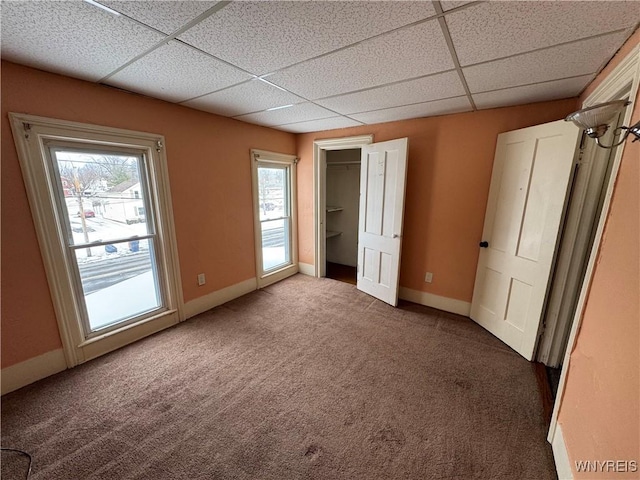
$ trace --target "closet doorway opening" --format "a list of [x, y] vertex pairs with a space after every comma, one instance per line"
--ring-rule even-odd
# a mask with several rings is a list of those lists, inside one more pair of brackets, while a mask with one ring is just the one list
[[350, 283], [356, 284], [358, 252], [358, 231], [359, 217], [361, 148], [374, 142], [372, 135], [316, 141], [314, 145], [315, 171], [315, 201], [316, 218], [315, 231], [316, 239], [315, 272], [317, 277], [326, 277]]
[[361, 148], [354, 149], [335, 150], [326, 152], [326, 189], [325, 193], [326, 203], [325, 267], [326, 277], [353, 284], [357, 284], [357, 268], [360, 182]]

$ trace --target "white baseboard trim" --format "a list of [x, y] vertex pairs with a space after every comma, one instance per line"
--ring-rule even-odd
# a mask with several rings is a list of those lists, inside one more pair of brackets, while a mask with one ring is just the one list
[[310, 276], [316, 276], [316, 273], [315, 266], [310, 264], [299, 262], [298, 265], [299, 269], [299, 273]]
[[203, 312], [253, 291], [257, 290], [257, 281], [255, 277], [210, 293], [196, 299], [186, 302], [184, 306], [185, 319], [188, 319]]
[[448, 298], [425, 292], [418, 291], [404, 287], [399, 287], [399, 297], [402, 299], [448, 312], [466, 316], [470, 316], [471, 305], [469, 302]]
[[51, 375], [53, 375], [67, 369], [67, 365], [64, 354], [63, 349], [58, 349], [46, 353], [11, 366], [2, 369], [0, 374], [1, 376], [1, 394], [3, 395], [35, 382]]
[[559, 480], [573, 480], [573, 475], [571, 465], [563, 437], [562, 430], [559, 424], [557, 424], [551, 442], [557, 474]]

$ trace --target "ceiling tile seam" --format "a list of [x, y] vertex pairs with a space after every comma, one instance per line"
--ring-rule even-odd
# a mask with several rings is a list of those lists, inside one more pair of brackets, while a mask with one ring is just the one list
[[202, 94], [174, 103], [182, 104], [193, 101], [212, 94], [221, 92], [250, 82], [256, 80], [256, 78], [251, 78], [241, 82], [231, 85], [215, 90]]
[[318, 98], [314, 99], [314, 101], [318, 101], [330, 99], [353, 94], [356, 94], [381, 88], [392, 86], [404, 83], [427, 78], [453, 72], [457, 70], [454, 68], [437, 72], [404, 79], [386, 83], [370, 87], [345, 92], [341, 93]]
[[[194, 50], [203, 55], [213, 59], [221, 63], [223, 63], [252, 77], [250, 78], [228, 86], [190, 98], [171, 103], [180, 104], [198, 98], [230, 88], [249, 82], [258, 78], [257, 76], [237, 66], [215, 56], [205, 51], [199, 49], [178, 39], [171, 39], [167, 40], [164, 40], [159, 47], [154, 47], [149, 53], [158, 48], [172, 41], [182, 45], [187, 48]], [[122, 69], [125, 68], [135, 62], [130, 62], [129, 65], [125, 65]], [[101, 79], [97, 83], [103, 83]], [[136, 61], [143, 57], [142, 55]], [[111, 74], [119, 73], [117, 72]]]
[[455, 95], [426, 101], [418, 102], [414, 102], [406, 104], [397, 105], [389, 107], [380, 108], [369, 110], [354, 112], [347, 114], [339, 114], [343, 116], [350, 115], [359, 115], [367, 113], [377, 112], [394, 109], [396, 108], [409, 107], [417, 105], [421, 105], [426, 104], [433, 103], [446, 100], [450, 100], [458, 98], [465, 98], [467, 95]]
[[[300, 105], [304, 103], [312, 104], [321, 108], [329, 111], [335, 114], [335, 116], [343, 116], [350, 119], [354, 121], [358, 121], [358, 120], [348, 117], [348, 114], [344, 114], [336, 111], [328, 107], [319, 104], [314, 101], [288, 91], [289, 90], [284, 90], [293, 95], [297, 96], [303, 100], [303, 101], [292, 104], [290, 105], [293, 106]], [[271, 107], [263, 110], [251, 112], [230, 116], [230, 118], [238, 119], [243, 116], [257, 114], [266, 112], [271, 110], [275, 107]], [[334, 118], [332, 117], [323, 117], [326, 118]], [[296, 123], [302, 123], [300, 122], [293, 122]]]
[[[308, 103], [312, 104], [336, 114], [336, 116], [344, 116], [346, 115], [332, 109], [319, 104], [312, 100], [302, 95], [293, 92], [272, 82], [268, 81], [267, 83], [301, 99], [302, 101], [291, 104], [291, 106], [299, 105], [304, 103]], [[271, 110], [275, 107], [266, 108], [266, 109], [230, 116], [230, 118], [236, 118], [247, 115], [251, 115], [266, 112]], [[245, 83], [254, 79], [252, 79], [241, 83]], [[226, 87], [227, 89], [232, 87]], [[237, 84], [233, 86], [240, 85]], [[351, 120], [358, 121], [353, 119]]]
[[[252, 76], [253, 78], [209, 92], [178, 102], [176, 103], [183, 103], [192, 101], [202, 97], [227, 90], [255, 80], [261, 80], [261, 81], [285, 92], [300, 98], [304, 101], [293, 103], [292, 105], [295, 105], [311, 101], [302, 96], [291, 91], [273, 82], [265, 80], [250, 73], [244, 70], [242, 71]], [[249, 112], [241, 115], [260, 113], [269, 109], [259, 110], [260, 111]], [[185, 43], [186, 45], [199, 51], [197, 48]], [[216, 59], [218, 58], [204, 52], [202, 52]], [[230, 65], [239, 68], [231, 64]]]
[[[347, 116], [353, 114], [366, 113], [364, 112], [352, 112], [348, 114], [341, 113], [316, 102], [345, 95], [354, 94], [394, 85], [447, 73], [458, 71], [455, 69], [448, 69], [448, 70], [392, 82], [362, 89], [342, 93], [312, 100], [288, 90], [272, 82], [268, 82], [289, 93], [304, 100], [291, 105], [298, 105], [304, 103], [311, 103], [330, 111], [334, 112], [338, 116], [344, 116], [354, 121], [358, 120]], [[231, 116], [232, 119], [240, 116], [267, 112], [271, 108]], [[236, 84], [210, 93], [215, 93], [240, 85]], [[425, 102], [417, 102], [409, 104], [397, 105], [404, 106], [431, 102], [427, 101]], [[462, 95], [457, 95], [440, 99], [430, 100], [434, 101], [458, 97]], [[199, 98], [210, 94], [206, 94], [193, 98]], [[242, 82], [241, 84], [246, 83], [253, 80], [253, 79]], [[178, 103], [183, 103], [192, 100], [186, 100]], [[370, 110], [370, 111], [383, 110], [383, 109]], [[389, 108], [396, 108], [394, 107], [386, 107]]]
[[[266, 108], [261, 110], [247, 112], [230, 116], [230, 118], [235, 118], [247, 115], [253, 115], [270, 111], [274, 109], [277, 109], [278, 107], [282, 108], [286, 107], [283, 104], [282, 106], [278, 106]], [[291, 104], [288, 104], [287, 107], [291, 107], [299, 105], [306, 103], [313, 103], [308, 100], [304, 99], [302, 101]]]
[[[391, 82], [362, 89], [344, 92], [339, 94], [313, 99], [309, 99], [272, 82], [268, 82], [289, 93], [302, 99], [303, 101], [295, 103], [291, 105], [298, 105], [302, 103], [311, 103], [328, 110], [332, 111], [339, 116], [346, 116], [355, 113], [365, 113], [363, 112], [352, 112], [349, 114], [345, 114], [335, 111], [330, 108], [316, 102], [319, 101], [334, 98], [346, 95], [354, 94], [403, 83], [430, 77], [442, 74], [454, 72], [456, 68], [434, 73]], [[187, 102], [197, 98], [222, 91], [248, 82], [254, 79], [250, 79], [238, 84], [226, 87], [222, 89], [187, 100], [178, 103]], [[265, 109], [236, 115], [231, 117], [232, 118], [240, 116], [261, 113], [270, 110], [270, 109]], [[348, 117], [357, 122], [358, 120]], [[455, 96], [445, 98], [454, 98]], [[427, 103], [425, 102], [416, 102], [419, 103]]]
[[516, 85], [489, 90], [485, 90], [478, 92], [473, 92], [472, 95], [478, 95], [487, 93], [491, 93], [508, 90], [516, 88], [527, 87], [537, 85], [541, 85], [549, 83], [556, 82], [564, 80], [569, 80], [578, 78], [586, 76], [591, 76], [595, 74], [592, 72], [566, 77], [557, 78], [549, 80], [542, 81]]
[[416, 21], [372, 36], [327, 52], [302, 60], [267, 73], [265, 73], [258, 75], [260, 78], [264, 78], [294, 67], [304, 63], [313, 61], [338, 52], [349, 49], [361, 44], [401, 30], [411, 28], [418, 25], [432, 21], [444, 16], [444, 13], [437, 14]]
[[297, 66], [303, 63], [308, 62], [345, 50], [363, 43], [398, 31], [416, 26], [427, 22], [432, 21], [449, 14], [472, 7], [480, 5], [489, 2], [486, 0], [481, 0], [459, 6], [445, 12], [443, 12], [441, 8], [440, 12], [420, 20], [418, 20], [372, 36], [327, 52], [302, 60], [267, 73], [259, 74], [259, 78], [264, 78], [281, 72], [284, 70]]
[[[625, 40], [612, 56], [604, 61], [603, 62], [593, 75], [594, 80], [606, 67], [611, 61], [618, 53], [622, 47], [629, 39], [640, 27], [640, 21], [638, 21], [633, 27], [629, 29], [629, 32]], [[579, 98], [585, 92], [591, 82], [588, 82], [584, 87], [578, 94]]]
[[318, 104], [313, 101], [309, 101], [313, 104], [330, 111], [334, 113], [338, 116], [341, 116], [353, 121], [359, 122], [359, 120], [357, 120], [349, 116], [349, 115], [353, 114], [346, 114], [338, 112], [330, 108]]
[[290, 123], [277, 125], [278, 127], [282, 127], [294, 125], [304, 123], [316, 121], [321, 120], [325, 120], [339, 118], [347, 118], [347, 119], [358, 123], [361, 125], [367, 125], [367, 124], [361, 121], [354, 119], [351, 118], [341, 114], [333, 117], [327, 117], [318, 119], [295, 122]]
[[[343, 115], [323, 106], [317, 104], [311, 100], [301, 95], [296, 94], [274, 83], [272, 84], [290, 94], [302, 99], [302, 101], [291, 104], [293, 106], [300, 105], [304, 103], [311, 103], [324, 109], [331, 111], [337, 115]], [[266, 112], [271, 110], [275, 107], [266, 108], [266, 109], [235, 115], [230, 118], [235, 118], [246, 115], [251, 115]]]
[[478, 6], [484, 4], [489, 3], [489, 0], [480, 0], [476, 1], [472, 1], [466, 4], [458, 6], [448, 10], [444, 11], [444, 9], [442, 9], [443, 13], [440, 15], [447, 15], [451, 13], [460, 11], [471, 7]]
[[160, 34], [164, 36], [168, 36], [167, 33], [159, 29], [145, 23], [118, 10], [112, 8], [108, 6], [97, 0], [94, 0], [98, 3], [112, 10], [116, 11], [118, 15], [124, 18], [156, 33]]
[[[264, 109], [235, 115], [229, 117], [236, 119], [240, 117], [250, 115], [254, 115], [267, 112], [272, 110], [278, 107], [272, 107]], [[303, 101], [292, 104], [289, 106], [292, 107], [307, 103], [315, 105], [331, 112], [338, 116], [343, 115], [330, 109], [314, 103], [311, 100], [303, 99]], [[302, 98], [304, 97], [299, 97]]]
[[366, 125], [366, 123], [362, 121], [355, 119], [347, 115], [341, 115], [341, 117], [345, 118], [352, 121], [356, 122], [362, 125]]
[[568, 45], [605, 36], [612, 35], [626, 31], [629, 27], [619, 29], [599, 34], [578, 39], [560, 43], [527, 51], [506, 56], [465, 65], [461, 68], [469, 68], [503, 60], [509, 59], [525, 55]]
[[177, 36], [194, 26], [223, 8], [231, 2], [228, 0], [219, 2], [181, 27], [170, 35], [168, 35], [163, 39], [145, 51], [130, 60], [102, 78], [96, 83], [101, 83], [123, 70], [132, 64], [166, 44], [168, 44], [171, 40], [175, 40]]
[[[307, 120], [303, 120], [299, 122], [288, 122], [291, 123], [301, 123], [309, 121], [322, 120], [330, 118], [335, 118], [335, 116], [324, 116], [322, 117], [314, 118]], [[280, 123], [276, 124], [272, 124], [268, 125], [261, 124], [261, 125], [271, 127], [279, 127], [277, 126], [287, 125], [287, 123]], [[231, 117], [236, 120], [247, 121], [242, 119], [238, 117]], [[336, 116], [340, 116], [342, 115], [338, 115]]]
[[[446, 18], [442, 15], [438, 20], [453, 62], [461, 82], [466, 93], [467, 98], [471, 105], [473, 111], [478, 110], [471, 95], [471, 92], [466, 79], [463, 73], [448, 27], [446, 22]], [[433, 4], [437, 11], [442, 12], [442, 8], [439, 1], [435, 0]]]
[[196, 51], [217, 61], [225, 64], [236, 69], [241, 71], [246, 74], [254, 78], [258, 78], [258, 76], [247, 70], [241, 67], [221, 58], [214, 55], [177, 38], [174, 38], [173, 41], [191, 49]]
[[[240, 70], [245, 73], [254, 77], [264, 78], [287, 69], [309, 61], [315, 60], [334, 53], [350, 48], [359, 44], [403, 29], [412, 27], [435, 19], [451, 13], [488, 2], [484, 1], [471, 2], [467, 4], [459, 6], [445, 12], [437, 13], [431, 16], [367, 38], [325, 53], [303, 60], [268, 73], [258, 75], [223, 59], [198, 48], [176, 37], [189, 30], [226, 6], [232, 2], [230, 0], [219, 2], [172, 33], [167, 34], [133, 18], [121, 13], [125, 17], [130, 19], [143, 26], [151, 29], [166, 36], [164, 40], [153, 46], [147, 51], [136, 57], [112, 72], [100, 79], [97, 83], [101, 83], [125, 68], [172, 40], [180, 43], [208, 56], [235, 68]], [[200, 97], [215, 93], [223, 89], [211, 92], [176, 103], [181, 103], [190, 101]], [[229, 88], [246, 82], [241, 82], [224, 88]], [[287, 90], [288, 92], [298, 96], [299, 95]]]

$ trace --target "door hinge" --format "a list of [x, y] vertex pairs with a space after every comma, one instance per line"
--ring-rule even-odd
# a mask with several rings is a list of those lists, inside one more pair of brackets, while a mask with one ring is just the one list
[[580, 141], [579, 148], [581, 151], [584, 150], [585, 146], [586, 138], [587, 138], [586, 131], [583, 130]]
[[156, 149], [159, 153], [164, 146], [162, 140], [157, 140], [156, 145]]
[[542, 338], [544, 333], [546, 329], [546, 321], [543, 321], [541, 327], [540, 327], [538, 335], [538, 339]]
[[575, 163], [578, 167], [584, 163], [584, 158], [585, 150], [582, 146], [579, 150], [578, 156]]
[[23, 122], [23, 128], [25, 132], [25, 138], [28, 139], [29, 137], [29, 133], [31, 129], [31, 124], [26, 122]]

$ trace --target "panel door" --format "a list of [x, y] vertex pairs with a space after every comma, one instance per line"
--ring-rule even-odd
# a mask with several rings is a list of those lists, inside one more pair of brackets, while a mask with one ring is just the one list
[[534, 352], [546, 295], [548, 289], [575, 157], [580, 137], [580, 129], [564, 120], [500, 134], [498, 139], [481, 246], [470, 317], [530, 361]]
[[406, 177], [408, 138], [394, 140], [368, 145], [362, 148], [358, 248], [358, 261], [357, 288], [393, 306], [397, 306], [400, 261]]

